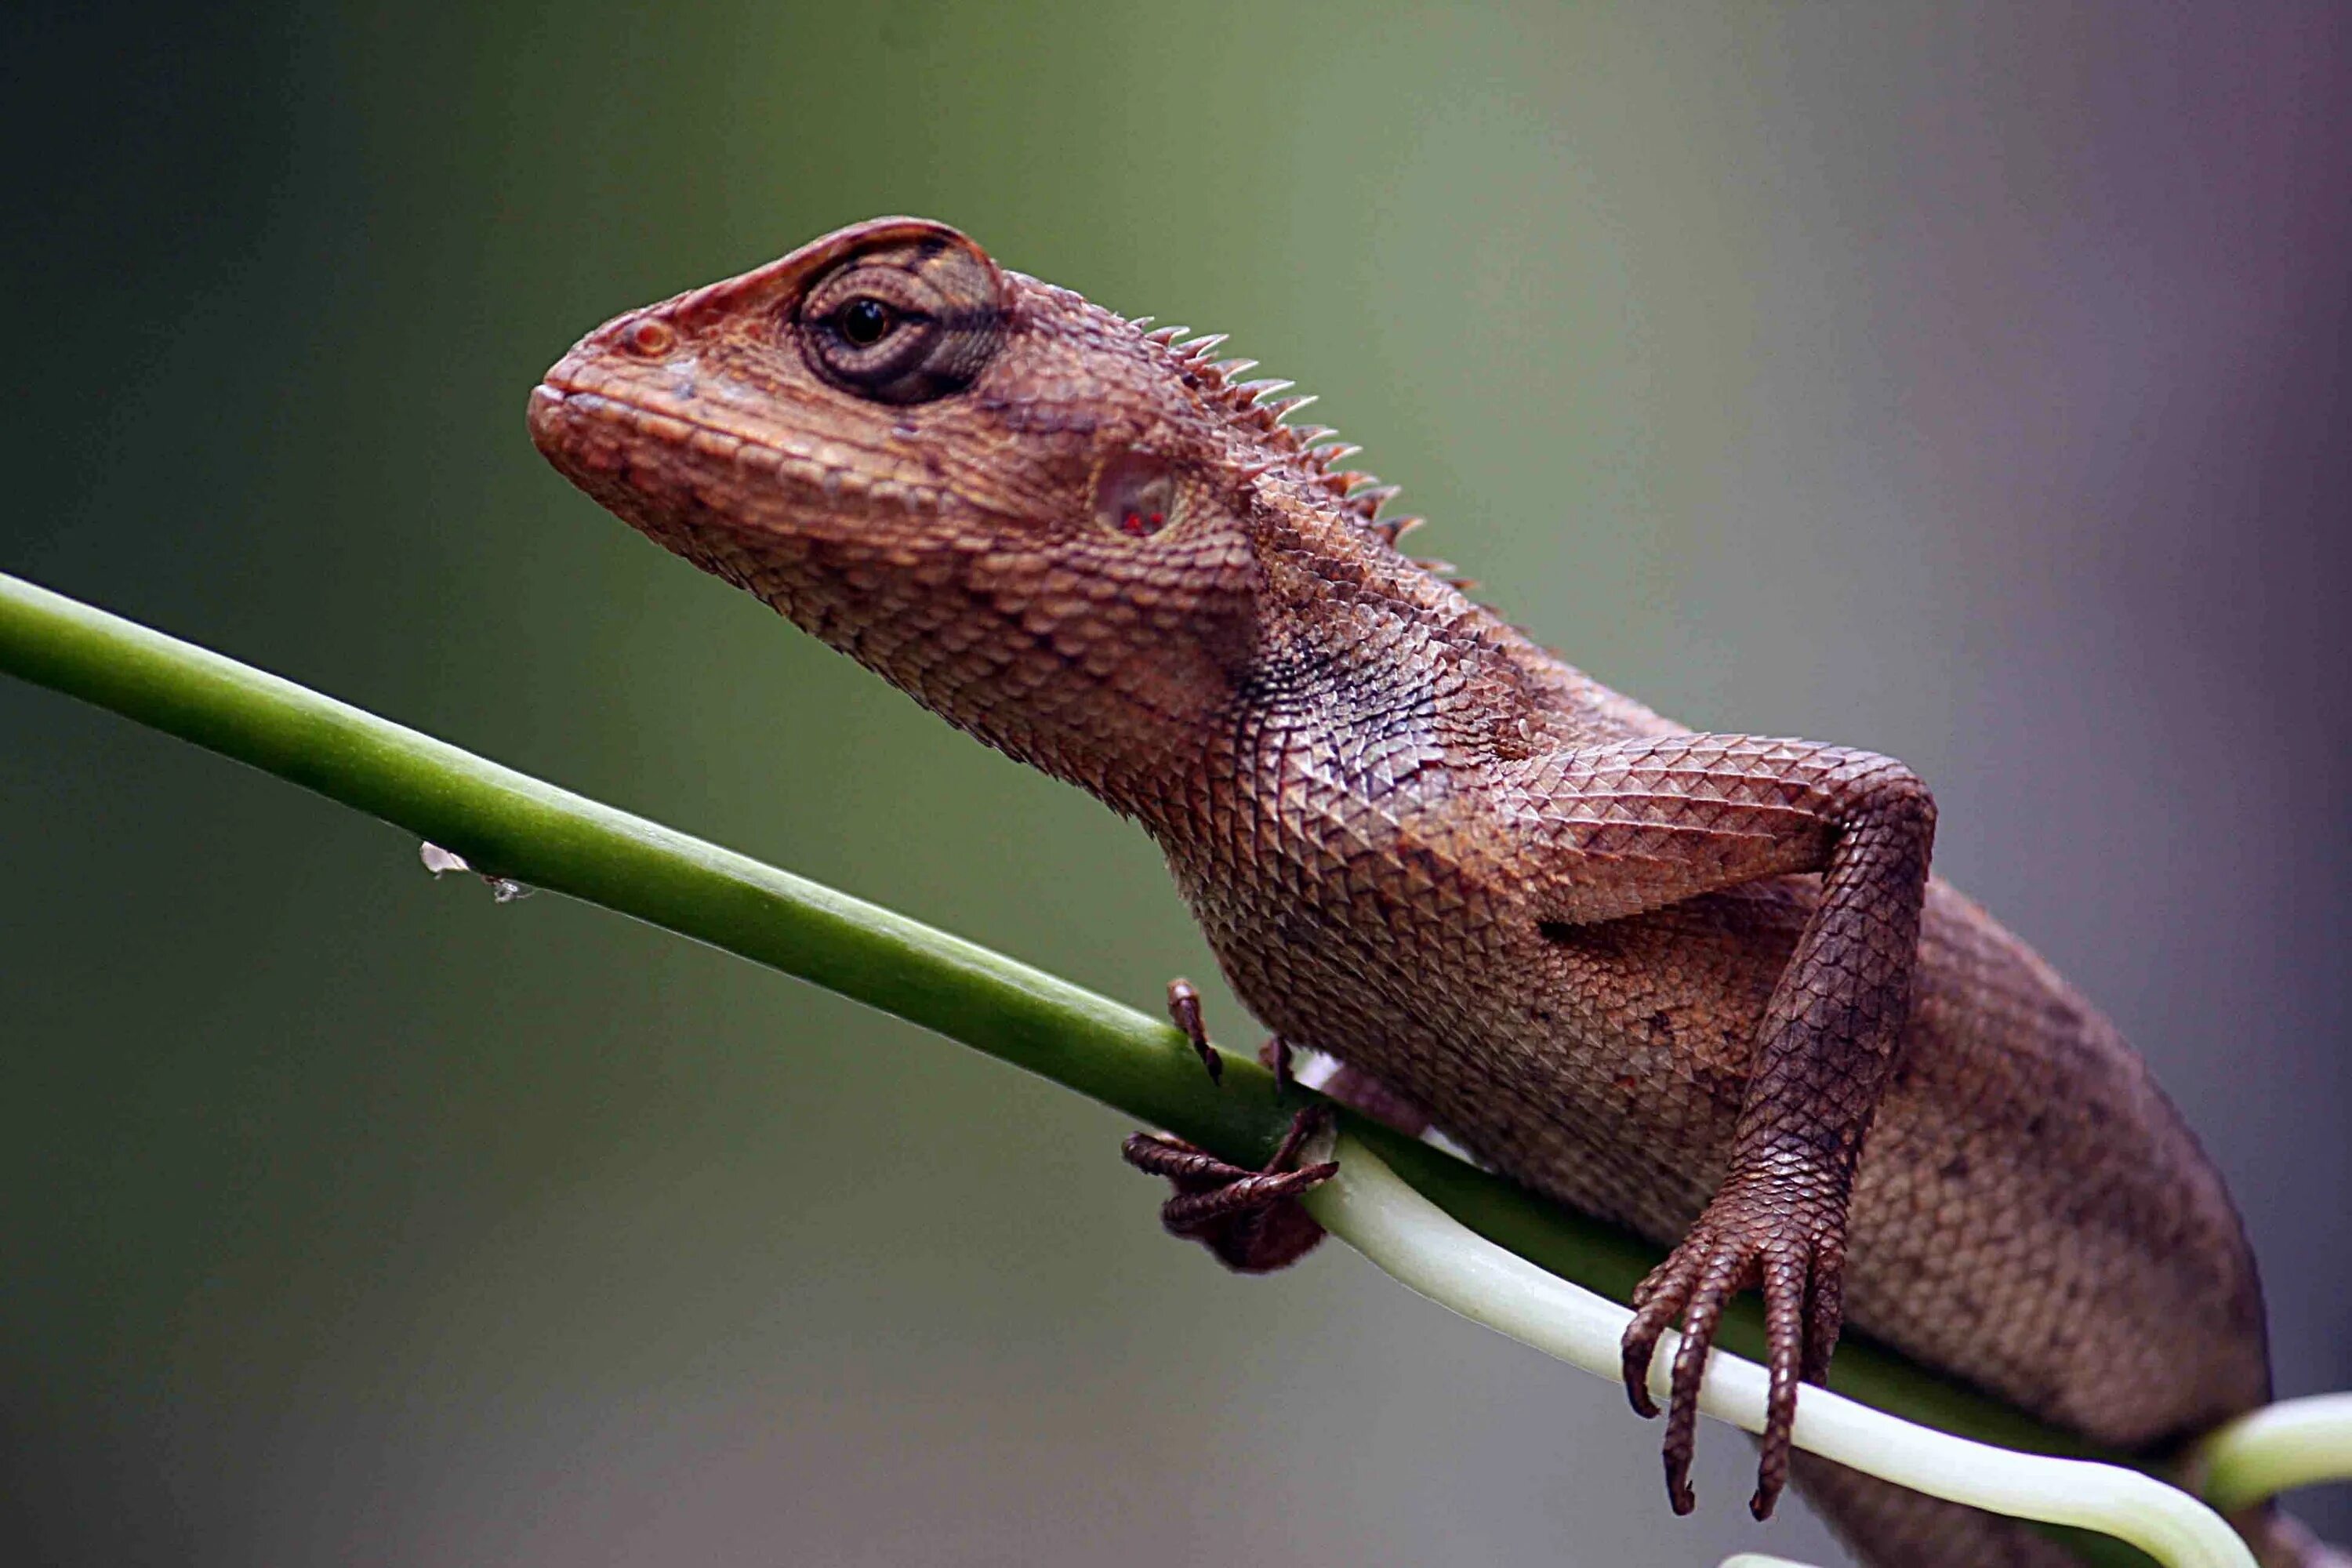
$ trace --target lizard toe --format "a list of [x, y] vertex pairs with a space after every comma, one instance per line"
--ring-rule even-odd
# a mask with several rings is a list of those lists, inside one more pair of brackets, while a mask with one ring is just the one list
[[1621, 1340], [1621, 1371], [1629, 1400], [1637, 1415], [1653, 1419], [1661, 1412], [1648, 1388], [1651, 1365], [1661, 1336], [1681, 1313], [1697, 1273], [1701, 1258], [1685, 1244], [1643, 1279], [1632, 1296], [1634, 1313]]
[[1699, 1251], [1701, 1261], [1684, 1311], [1682, 1337], [1674, 1360], [1664, 1449], [1670, 1501], [1676, 1514], [1688, 1514], [1696, 1505], [1688, 1476], [1695, 1452], [1700, 1387], [1724, 1305], [1745, 1284], [1753, 1266], [1738, 1247], [1717, 1241]]
[[1201, 1243], [1232, 1270], [1247, 1273], [1271, 1272], [1295, 1262], [1320, 1242], [1325, 1231], [1297, 1200], [1338, 1173], [1335, 1162], [1299, 1163], [1304, 1148], [1331, 1125], [1328, 1109], [1319, 1105], [1300, 1111], [1265, 1169], [1255, 1171], [1226, 1163], [1192, 1145], [1166, 1135], [1139, 1132], [1127, 1139], [1121, 1152], [1129, 1164], [1169, 1180], [1176, 1192], [1160, 1208], [1162, 1225], [1171, 1234]]

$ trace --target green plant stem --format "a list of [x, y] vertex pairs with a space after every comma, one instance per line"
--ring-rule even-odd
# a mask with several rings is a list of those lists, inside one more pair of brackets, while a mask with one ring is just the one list
[[[514, 771], [281, 679], [0, 574], [0, 669], [92, 702], [362, 810], [464, 857], [477, 869], [593, 902], [824, 986], [1048, 1078], [1239, 1163], [1261, 1163], [1305, 1097], [1277, 1102], [1270, 1076], [1252, 1059], [1227, 1056], [1223, 1089], [1214, 1088], [1172, 1026], [971, 942]], [[1624, 1233], [1558, 1209], [1429, 1146], [1349, 1116], [1346, 1130], [1375, 1149], [1409, 1184], [1472, 1230], [1561, 1277], [1622, 1302], [1661, 1253]], [[1947, 1381], [1867, 1341], [1851, 1337], [1838, 1354], [1832, 1386], [1883, 1410], [1979, 1440], [2041, 1452], [2133, 1462]], [[1748, 1302], [1725, 1321], [1723, 1347], [1753, 1357], [1763, 1348], [1759, 1318]]]

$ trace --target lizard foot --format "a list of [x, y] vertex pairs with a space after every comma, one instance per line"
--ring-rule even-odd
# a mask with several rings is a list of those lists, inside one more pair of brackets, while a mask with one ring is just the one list
[[1760, 1286], [1765, 1310], [1769, 1390], [1758, 1484], [1749, 1510], [1759, 1521], [1769, 1518], [1789, 1477], [1792, 1430], [1800, 1382], [1823, 1383], [1841, 1325], [1843, 1255], [1843, 1205], [1825, 1202], [1818, 1185], [1792, 1173], [1727, 1181], [1679, 1247], [1636, 1288], [1633, 1316], [1622, 1341], [1624, 1382], [1634, 1410], [1647, 1418], [1659, 1413], [1646, 1387], [1653, 1354], [1663, 1331], [1680, 1317], [1684, 1334], [1674, 1363], [1664, 1455], [1670, 1504], [1678, 1515], [1696, 1506], [1688, 1475], [1694, 1453], [1700, 1384], [1723, 1308], [1742, 1290]]
[[1175, 1236], [1201, 1242], [1232, 1270], [1247, 1273], [1271, 1272], [1289, 1265], [1315, 1247], [1326, 1233], [1296, 1200], [1336, 1173], [1336, 1163], [1298, 1163], [1304, 1147], [1331, 1126], [1328, 1110], [1318, 1104], [1298, 1112], [1284, 1140], [1262, 1171], [1252, 1171], [1227, 1163], [1189, 1143], [1163, 1134], [1139, 1132], [1130, 1135], [1122, 1148], [1123, 1158], [1140, 1170], [1168, 1178], [1177, 1192], [1161, 1208], [1162, 1226]]

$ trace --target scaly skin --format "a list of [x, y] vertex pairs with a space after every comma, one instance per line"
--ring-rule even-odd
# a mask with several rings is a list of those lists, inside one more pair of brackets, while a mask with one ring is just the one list
[[[1236, 383], [1246, 367], [1007, 269], [943, 226], [890, 218], [840, 231], [758, 270], [617, 318], [581, 341], [533, 394], [530, 425], [541, 451], [583, 489], [663, 545], [742, 587], [990, 744], [1092, 792], [1153, 834], [1237, 993], [1276, 1031], [1394, 1088], [1484, 1159], [1534, 1188], [1676, 1248], [1643, 1289], [1626, 1353], [1633, 1402], [1659, 1331], [1685, 1321], [1667, 1423], [1668, 1489], [1683, 1511], [1702, 1355], [1727, 1297], [1762, 1289], [1774, 1394], [1754, 1509], [1767, 1514], [1790, 1468], [1787, 1431], [1800, 1380], [1821, 1377], [1843, 1320], [2042, 1416], [2118, 1446], [2156, 1447], [2264, 1401], [2269, 1383], [2259, 1284], [2231, 1201], [2180, 1119], [2113, 1028], [2038, 958], [1928, 871], [1935, 810], [1919, 781], [1888, 758], [1811, 742], [1688, 732], [1565, 665], [1398, 549], [1385, 499], [1320, 429], [1288, 427], [1279, 384]], [[1860, 1549], [1895, 1561], [2025, 1561], [2046, 1550], [1990, 1521], [1826, 1469], [1806, 1477]], [[1139, 1161], [1180, 1178], [1196, 1234], [1241, 1268], [1252, 1236], [1312, 1243], [1293, 1216], [1245, 1223], [1250, 1194], [1293, 1194], [1311, 1171], [1218, 1196], [1234, 1178], [1145, 1140]]]

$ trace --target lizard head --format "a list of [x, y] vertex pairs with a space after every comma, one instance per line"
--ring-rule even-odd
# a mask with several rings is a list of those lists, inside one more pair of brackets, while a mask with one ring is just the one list
[[1112, 772], [1161, 765], [1223, 702], [1262, 652], [1267, 519], [1274, 512], [1391, 542], [1366, 476], [1339, 469], [1328, 431], [1290, 429], [1281, 419], [1307, 398], [1271, 402], [1286, 383], [1237, 383], [1249, 362], [1213, 362], [1213, 338], [1185, 343], [1003, 268], [957, 230], [928, 221], [887, 217], [843, 229], [758, 269], [617, 317], [583, 338], [532, 392], [529, 423], [540, 450], [576, 485], [655, 541], [744, 588], [991, 744], [1111, 795]]

